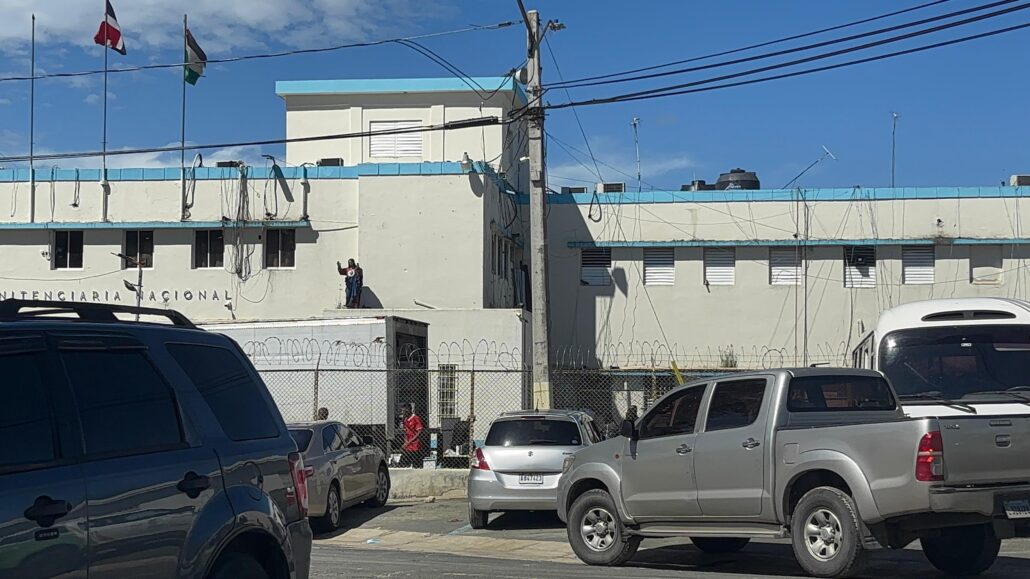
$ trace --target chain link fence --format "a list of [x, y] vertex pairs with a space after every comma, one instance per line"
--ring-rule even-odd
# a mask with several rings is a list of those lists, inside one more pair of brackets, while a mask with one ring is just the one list
[[[531, 373], [523, 370], [464, 370], [454, 365], [442, 364], [436, 369], [392, 369], [262, 370], [261, 374], [287, 423], [317, 419], [320, 410], [331, 419], [347, 424], [359, 435], [382, 449], [395, 465], [400, 461], [405, 439], [399, 411], [401, 404], [408, 403], [427, 428], [421, 441], [426, 467], [467, 468], [469, 457], [476, 444], [482, 444], [492, 421], [505, 412], [533, 409]], [[672, 370], [555, 370], [551, 377], [553, 408], [590, 411], [605, 434], [614, 434], [626, 416], [641, 415], [658, 399], [679, 384]], [[724, 369], [682, 371], [685, 381], [732, 372]]]

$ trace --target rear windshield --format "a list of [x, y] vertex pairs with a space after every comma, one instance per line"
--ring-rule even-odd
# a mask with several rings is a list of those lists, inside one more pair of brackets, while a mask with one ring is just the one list
[[300, 429], [292, 429], [288, 431], [296, 444], [299, 452], [305, 452], [309, 445], [313, 435], [312, 430]]
[[871, 376], [828, 376], [794, 377], [790, 383], [788, 397], [788, 410], [792, 412], [845, 411], [853, 410], [880, 411], [894, 410], [896, 405], [893, 395], [886, 381], [882, 378]]
[[516, 446], [578, 446], [582, 444], [579, 428], [576, 423], [566, 420], [538, 419], [499, 420], [493, 424], [486, 438], [486, 445], [507, 447]]

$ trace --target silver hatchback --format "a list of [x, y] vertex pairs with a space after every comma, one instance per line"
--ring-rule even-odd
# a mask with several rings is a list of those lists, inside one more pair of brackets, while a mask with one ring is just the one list
[[309, 508], [314, 525], [322, 531], [328, 532], [339, 529], [342, 509], [364, 502], [370, 506], [382, 506], [386, 504], [390, 490], [390, 478], [384, 453], [377, 447], [364, 441], [345, 425], [334, 420], [288, 424], [288, 428], [301, 453], [308, 472]]
[[522, 411], [504, 414], [492, 423], [483, 446], [476, 449], [470, 471], [468, 483], [469, 523], [472, 528], [479, 529], [486, 527], [490, 512], [521, 510], [557, 510], [557, 487], [565, 458], [588, 445], [602, 441], [602, 436], [595, 423], [587, 413], [580, 411]]

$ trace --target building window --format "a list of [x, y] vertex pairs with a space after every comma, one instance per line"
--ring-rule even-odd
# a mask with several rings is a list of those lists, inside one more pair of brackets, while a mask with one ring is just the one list
[[277, 229], [275, 230], [267, 230], [265, 237], [265, 268], [291, 268], [295, 266], [295, 230], [291, 229]]
[[1001, 283], [1003, 262], [1002, 245], [972, 245], [970, 249], [970, 282], [979, 285], [997, 285]]
[[611, 285], [611, 268], [612, 264], [610, 248], [589, 248], [581, 250], [581, 285], [592, 286], [607, 286]]
[[644, 269], [644, 285], [674, 285], [675, 281], [675, 271], [674, 248], [645, 248], [643, 253]]
[[416, 131], [403, 133], [375, 134], [377, 132], [387, 132], [421, 127], [422, 123], [418, 121], [371, 121], [369, 127], [370, 157], [422, 157], [422, 132]]
[[734, 285], [735, 279], [735, 248], [704, 248], [703, 254], [704, 270], [704, 283], [706, 286], [717, 285]]
[[494, 276], [498, 274], [498, 235], [492, 235], [491, 240], [491, 271]]
[[55, 231], [53, 246], [51, 253], [52, 257], [52, 267], [55, 269], [81, 269], [83, 266], [83, 231]]
[[458, 418], [457, 405], [457, 366], [452, 364], [442, 364], [438, 366], [438, 410], [440, 418]]
[[194, 249], [194, 268], [198, 269], [215, 268], [222, 268], [224, 265], [224, 234], [222, 230], [199, 230], [195, 232]]
[[904, 246], [902, 250], [902, 283], [908, 285], [926, 285], [934, 283], [935, 251], [934, 246]]
[[153, 230], [127, 230], [125, 234], [123, 251], [123, 255], [131, 259], [123, 259], [123, 269], [133, 269], [141, 265], [145, 268], [153, 268], [154, 236]]
[[851, 288], [876, 288], [876, 267], [875, 248], [871, 246], [845, 246], [844, 251], [844, 287]]
[[801, 277], [801, 269], [800, 248], [796, 247], [769, 248], [769, 255], [770, 285], [800, 285]]

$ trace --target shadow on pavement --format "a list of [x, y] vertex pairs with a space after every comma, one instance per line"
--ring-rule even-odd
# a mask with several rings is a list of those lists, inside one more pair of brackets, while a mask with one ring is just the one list
[[389, 504], [383, 507], [374, 508], [358, 505], [345, 509], [342, 513], [340, 528], [334, 532], [328, 533], [320, 533], [316, 532], [314, 538], [319, 539], [329, 539], [340, 535], [352, 529], [359, 527], [381, 515], [388, 513], [397, 509], [403, 509], [410, 505], [391, 505]]
[[[674, 545], [648, 549], [646, 540], [636, 556], [627, 566], [667, 571], [678, 571], [711, 574], [731, 574], [796, 577], [804, 574], [794, 559], [792, 548], [788, 545], [760, 544], [751, 544], [738, 553], [723, 555], [711, 555], [703, 553], [690, 545]], [[945, 576], [932, 567], [919, 550], [878, 550], [871, 553], [864, 571], [859, 578], [905, 577], [909, 579], [938, 579]], [[1002, 554], [988, 572], [980, 576], [985, 579], [992, 578], [1030, 577], [1030, 559], [1007, 557]]]
[[565, 527], [555, 512], [539, 511], [509, 511], [492, 516], [487, 526], [487, 530], [534, 530], [561, 529]]

